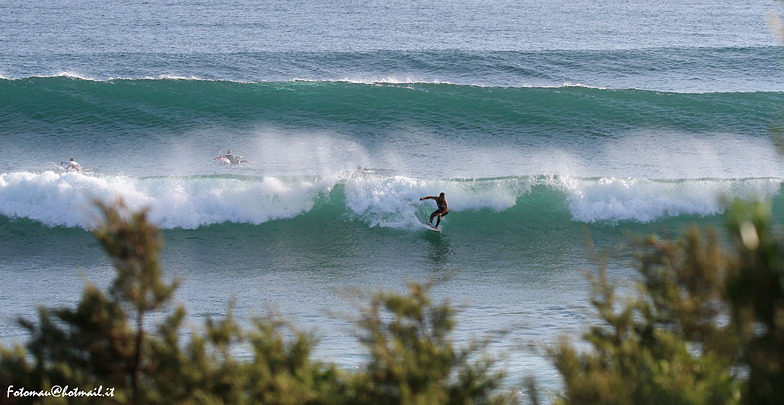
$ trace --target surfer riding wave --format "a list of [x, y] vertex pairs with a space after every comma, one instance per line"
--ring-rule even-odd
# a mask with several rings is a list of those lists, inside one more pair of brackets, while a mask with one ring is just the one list
[[431, 214], [429, 220], [430, 225], [432, 226], [432, 222], [435, 217], [438, 217], [436, 224], [434, 228], [437, 229], [440, 224], [442, 217], [447, 215], [449, 212], [448, 204], [445, 198], [445, 193], [441, 192], [438, 197], [434, 196], [428, 196], [420, 198], [420, 202], [427, 199], [432, 199], [436, 201], [438, 209]]

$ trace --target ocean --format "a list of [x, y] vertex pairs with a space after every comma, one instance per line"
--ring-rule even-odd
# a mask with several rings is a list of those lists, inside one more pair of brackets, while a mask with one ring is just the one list
[[[432, 296], [458, 306], [457, 343], [488, 337], [513, 390], [529, 375], [550, 398], [560, 390], [560, 378], [541, 349], [564, 335], [575, 341], [593, 320], [585, 271], [597, 271], [585, 236], [609, 256], [608, 273], [623, 283], [636, 279], [629, 241], [648, 233], [673, 234], [692, 224], [722, 227], [728, 199], [772, 202], [775, 218], [783, 218], [781, 141], [784, 134], [784, 55], [765, 21], [783, 8], [779, 2], [663, 1], [365, 1], [72, 1], [33, 2], [10, 0], [0, 3], [0, 280], [0, 342], [6, 345], [27, 339], [15, 318], [35, 318], [36, 306], [75, 305], [86, 282], [107, 286], [114, 270], [88, 230], [97, 222], [93, 199], [111, 202], [120, 197], [132, 208], [146, 208], [165, 238], [162, 260], [168, 276], [183, 279], [175, 300], [185, 305], [195, 328], [208, 316], [221, 316], [235, 299], [235, 313], [243, 322], [272, 308], [322, 339], [314, 355], [352, 370], [367, 358], [342, 314], [357, 314], [345, 296], [351, 289], [403, 292], [407, 282], [432, 282]], [[423, 226], [436, 204], [419, 198], [444, 192], [451, 208], [437, 235]], [[248, 162], [229, 166], [214, 158], [230, 149]], [[62, 163], [74, 157], [82, 171], [65, 172]]]

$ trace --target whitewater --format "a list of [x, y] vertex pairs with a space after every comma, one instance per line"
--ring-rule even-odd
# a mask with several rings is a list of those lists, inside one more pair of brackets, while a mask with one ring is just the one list
[[[646, 234], [670, 235], [690, 225], [723, 226], [723, 214], [731, 200], [770, 202], [776, 219], [784, 219], [782, 201], [784, 114], [784, 58], [769, 25], [781, 7], [779, 3], [665, 2], [441, 2], [412, 4], [397, 1], [315, 4], [287, 1], [255, 2], [235, 0], [212, 4], [175, 0], [165, 4], [56, 1], [44, 6], [13, 0], [0, 4], [0, 279], [0, 342], [7, 344], [27, 338], [16, 317], [34, 318], [36, 305], [74, 305], [87, 279], [105, 287], [113, 269], [88, 231], [100, 220], [93, 202], [122, 200], [133, 209], [145, 209], [165, 238], [163, 261], [168, 276], [184, 279], [176, 298], [187, 307], [192, 325], [225, 313], [230, 300], [242, 322], [272, 306], [299, 326], [314, 329], [321, 338], [315, 355], [349, 369], [363, 363], [365, 354], [337, 312], [352, 313], [344, 294], [353, 288], [404, 292], [406, 281], [433, 282], [433, 295], [459, 306], [457, 343], [488, 336], [492, 353], [503, 357], [510, 387], [518, 390], [523, 377], [533, 375], [549, 399], [558, 393], [561, 381], [540, 348], [564, 335], [576, 340], [593, 319], [584, 271], [596, 271], [585, 237], [609, 255], [609, 274], [624, 284], [636, 279], [629, 241]], [[444, 192], [451, 208], [439, 234], [427, 231], [424, 224], [436, 205], [419, 198]], [[214, 159], [230, 149], [248, 162], [231, 166]], [[83, 170], [66, 172], [62, 163], [73, 157]]]
[[386, 177], [370, 174], [363, 172], [327, 177], [289, 178], [225, 175], [147, 177], [95, 176], [79, 173], [64, 174], [51, 171], [40, 173], [19, 172], [0, 175], [0, 214], [10, 218], [27, 218], [51, 227], [62, 226], [88, 229], [95, 226], [98, 212], [94, 206], [95, 200], [111, 204], [121, 198], [132, 210], [149, 209], [150, 219], [164, 229], [178, 228], [189, 229], [224, 223], [241, 223], [259, 225], [270, 221], [288, 219], [307, 213], [320, 203], [335, 200], [344, 201], [339, 208], [344, 216], [374, 227], [416, 230], [426, 216], [417, 198], [439, 191], [449, 194], [453, 211], [469, 216], [483, 210], [502, 212], [516, 205], [520, 199], [547, 198], [549, 203], [568, 207], [570, 218], [561, 219], [588, 223], [628, 221], [647, 222], [683, 215], [708, 216], [722, 213], [726, 202], [736, 199], [762, 201], [778, 195], [782, 178], [658, 180], [641, 179], [551, 177], [547, 176], [476, 179], [450, 179], [430, 180], [401, 176]]

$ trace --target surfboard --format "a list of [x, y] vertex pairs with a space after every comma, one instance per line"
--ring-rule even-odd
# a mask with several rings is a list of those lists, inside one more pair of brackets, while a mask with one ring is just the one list
[[435, 228], [431, 225], [425, 223], [421, 224], [427, 229], [431, 231], [438, 232], [436, 233], [441, 233], [441, 229]]

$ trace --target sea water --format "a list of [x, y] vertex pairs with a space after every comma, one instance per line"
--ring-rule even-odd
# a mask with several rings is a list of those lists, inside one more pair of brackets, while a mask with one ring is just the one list
[[[584, 271], [596, 271], [585, 237], [610, 254], [609, 275], [622, 281], [635, 280], [634, 264], [627, 241], [637, 235], [675, 232], [691, 224], [722, 226], [728, 199], [772, 202], [777, 219], [782, 217], [782, 157], [777, 149], [784, 126], [784, 56], [765, 22], [782, 8], [777, 2], [665, 1], [344, 1], [54, 1], [45, 3], [10, 0], [0, 3], [0, 280], [0, 342], [7, 345], [27, 338], [14, 319], [35, 317], [35, 306], [74, 305], [87, 281], [106, 287], [114, 272], [89, 231], [99, 216], [91, 201], [123, 199], [132, 209], [146, 208], [166, 239], [162, 260], [168, 276], [183, 279], [175, 300], [187, 307], [192, 325], [225, 313], [231, 299], [242, 322], [273, 308], [322, 338], [315, 355], [351, 370], [367, 359], [343, 315], [357, 314], [345, 296], [350, 289], [403, 292], [407, 282], [430, 282], [436, 300], [448, 300], [460, 309], [455, 336], [458, 344], [489, 337], [491, 352], [502, 358], [512, 390], [530, 374], [549, 397], [560, 391], [560, 378], [541, 349], [563, 335], [576, 341], [594, 318]], [[436, 204], [418, 198], [444, 192], [451, 208], [438, 235], [422, 227]], [[231, 149], [249, 163], [229, 166], [213, 159]], [[72, 157], [82, 165], [81, 172], [65, 172], [60, 164]]]

